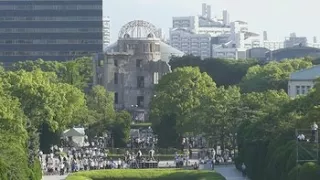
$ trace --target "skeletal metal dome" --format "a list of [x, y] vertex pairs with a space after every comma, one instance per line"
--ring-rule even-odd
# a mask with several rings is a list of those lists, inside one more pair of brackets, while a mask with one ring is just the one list
[[157, 29], [154, 25], [148, 22], [141, 20], [135, 20], [128, 23], [123, 26], [122, 27], [119, 33], [119, 38], [151, 38], [155, 37], [159, 38], [158, 36]]

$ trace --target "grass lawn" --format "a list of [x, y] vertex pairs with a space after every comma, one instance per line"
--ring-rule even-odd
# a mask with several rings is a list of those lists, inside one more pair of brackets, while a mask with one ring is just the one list
[[225, 180], [225, 178], [219, 174], [213, 171], [190, 170], [176, 169], [115, 169], [111, 170], [101, 170], [91, 171], [79, 172], [69, 175], [66, 180]]

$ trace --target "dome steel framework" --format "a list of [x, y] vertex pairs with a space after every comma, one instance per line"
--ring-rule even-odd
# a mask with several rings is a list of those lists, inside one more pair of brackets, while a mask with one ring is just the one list
[[151, 37], [155, 37], [159, 38], [159, 35], [158, 35], [156, 26], [146, 21], [140, 20], [135, 20], [128, 23], [123, 26], [122, 27], [119, 33], [119, 38], [130, 38], [128, 37], [136, 38], [140, 38], [145, 37], [143, 38]]

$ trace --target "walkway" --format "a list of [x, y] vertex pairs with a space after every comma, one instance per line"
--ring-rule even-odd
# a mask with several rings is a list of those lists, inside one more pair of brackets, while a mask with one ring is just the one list
[[41, 179], [44, 180], [66, 180], [64, 179], [68, 176], [67, 175], [63, 176], [55, 175], [51, 176], [45, 176]]
[[237, 170], [234, 165], [228, 165], [226, 166], [216, 166], [215, 168], [216, 172], [220, 173], [222, 175], [227, 179], [225, 180], [249, 180], [248, 178], [244, 178], [242, 175], [242, 173]]

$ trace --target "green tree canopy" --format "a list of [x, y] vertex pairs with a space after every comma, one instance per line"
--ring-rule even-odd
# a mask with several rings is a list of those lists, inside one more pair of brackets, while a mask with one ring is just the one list
[[286, 60], [279, 62], [271, 62], [265, 65], [259, 65], [253, 66], [249, 68], [247, 73], [240, 84], [241, 90], [246, 93], [251, 92], [260, 92], [268, 90], [283, 90], [287, 91], [287, 86], [288, 80], [290, 73], [294, 72], [298, 70], [304, 69], [312, 66], [312, 63], [303, 59], [296, 59], [292, 60]]
[[210, 58], [203, 60], [199, 57], [189, 55], [181, 57], [172, 57], [169, 63], [172, 69], [173, 70], [177, 68], [185, 67], [190, 66], [195, 67], [199, 67], [202, 72], [206, 72], [215, 82], [219, 86], [226, 86], [235, 85], [239, 84], [241, 80], [246, 74], [249, 67], [259, 64], [256, 60], [238, 60], [222, 59], [218, 59]]
[[[163, 128], [159, 129], [160, 126], [165, 126], [162, 122], [167, 122], [168, 128], [173, 130], [177, 132], [180, 136], [185, 135], [191, 133], [200, 133], [200, 126], [197, 126], [196, 119], [191, 118], [194, 110], [201, 106], [201, 101], [211, 97], [215, 93], [216, 89], [216, 85], [209, 76], [205, 73], [201, 73], [199, 68], [185, 67], [183, 68], [176, 68], [173, 72], [166, 75], [162, 78], [158, 84], [155, 89], [155, 95], [152, 100], [151, 107], [151, 112], [150, 117], [152, 121], [155, 132], [159, 135], [159, 139], [163, 138], [162, 135], [165, 137], [167, 136], [161, 133]], [[168, 127], [173, 124], [166, 121], [169, 119], [174, 122], [175, 126]], [[177, 137], [172, 137], [173, 139], [177, 139]]]

